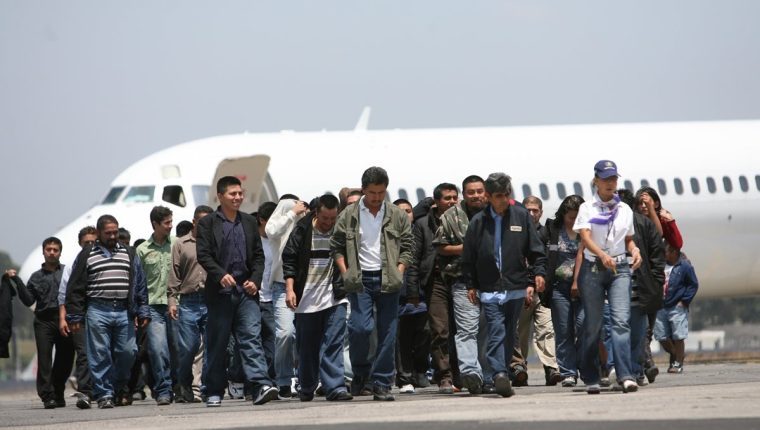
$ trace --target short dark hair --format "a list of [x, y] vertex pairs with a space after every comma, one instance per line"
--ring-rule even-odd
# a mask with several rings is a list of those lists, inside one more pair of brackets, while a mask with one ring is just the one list
[[285, 193], [287, 194], [283, 194], [279, 199], [280, 201], [283, 200], [287, 199], [298, 200], [296, 201], [300, 200], [298, 196], [294, 195], [295, 194]]
[[198, 206], [197, 206], [194, 212], [193, 218], [195, 219], [199, 219], [200, 215], [205, 214], [209, 214], [213, 213], [214, 210], [210, 207], [206, 205], [200, 205]]
[[370, 184], [379, 185], [383, 185], [387, 187], [389, 183], [389, 179], [386, 170], [380, 167], [374, 166], [365, 170], [363, 174], [361, 179], [362, 189], [366, 189]]
[[411, 208], [412, 206], [412, 204], [406, 199], [400, 198], [393, 201], [393, 205], [398, 206], [401, 204], [405, 204], [410, 206]]
[[353, 190], [349, 191], [347, 197], [356, 196], [362, 196], [363, 194], [361, 190], [362, 189], [351, 189]]
[[131, 239], [131, 233], [125, 228], [121, 228], [121, 226], [118, 230], [118, 239], [121, 240], [127, 240]]
[[176, 236], [179, 237], [184, 236], [191, 232], [193, 228], [193, 223], [190, 221], [184, 220], [177, 224], [177, 225], [175, 229], [176, 232]]
[[654, 203], [655, 209], [658, 215], [661, 209], [661, 200], [659, 195], [656, 190], [650, 187], [646, 186], [641, 188], [636, 192], [635, 196], [637, 201], [640, 201], [642, 194], [646, 193], [651, 197]]
[[476, 175], [470, 175], [463, 180], [462, 185], [462, 190], [464, 190], [468, 184], [477, 182], [484, 183], [485, 181], [480, 176]]
[[317, 200], [315, 211], [318, 212], [323, 208], [328, 209], [337, 209], [339, 205], [339, 199], [335, 196], [331, 194], [325, 194], [320, 196]]
[[136, 240], [135, 240], [133, 244], [133, 247], [136, 248], [140, 245], [146, 241], [146, 239], [141, 238]]
[[669, 243], [666, 242], [665, 247], [666, 252], [669, 249], [673, 250], [676, 254], [676, 255], [680, 257], [681, 253], [681, 251], [679, 248], [675, 247]]
[[541, 208], [542, 210], [542, 201], [539, 197], [531, 195], [524, 198], [522, 202], [523, 206], [524, 206], [528, 204], [537, 204], [540, 210]]
[[448, 183], [441, 183], [435, 187], [433, 193], [433, 197], [436, 201], [443, 197], [443, 191], [454, 191], [458, 194], [459, 192], [458, 188], [454, 184]]
[[118, 225], [119, 224], [117, 220], [114, 216], [107, 214], [103, 215], [101, 215], [97, 220], [96, 224], [96, 228], [98, 231], [102, 231], [107, 224], [114, 224]]
[[86, 226], [79, 231], [78, 236], [78, 242], [81, 242], [84, 236], [90, 234], [98, 235], [97, 234], [97, 232], [94, 226]]
[[164, 221], [168, 217], [174, 213], [168, 207], [160, 206], [154, 206], [150, 213], [150, 219], [151, 223], [160, 223]]
[[237, 185], [242, 186], [241, 180], [236, 177], [232, 176], [225, 176], [220, 178], [217, 182], [216, 187], [218, 194], [224, 194], [229, 186]]
[[629, 190], [625, 188], [617, 189], [617, 194], [621, 201], [628, 205], [633, 211], [636, 211], [636, 198], [633, 193]]
[[564, 217], [568, 212], [573, 210], [577, 211], [584, 202], [584, 200], [581, 196], [577, 195], [570, 195], [565, 198], [561, 203], [555, 215], [553, 222], [556, 228], [562, 226], [564, 221]]
[[47, 238], [42, 242], [42, 246], [43, 250], [47, 245], [52, 244], [58, 245], [60, 251], [61, 249], [62, 251], [62, 242], [56, 237], [51, 236]]
[[260, 224], [263, 221], [268, 221], [271, 216], [276, 208], [277, 204], [273, 202], [263, 202], [259, 207], [257, 213], [257, 217]]
[[484, 184], [485, 186], [485, 191], [490, 194], [503, 193], [509, 196], [513, 193], [511, 182], [511, 177], [501, 172], [497, 172], [489, 175]]

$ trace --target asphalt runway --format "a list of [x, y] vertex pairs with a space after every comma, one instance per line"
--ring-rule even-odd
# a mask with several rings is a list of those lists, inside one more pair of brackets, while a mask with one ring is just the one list
[[[600, 429], [696, 430], [705, 429], [760, 429], [760, 364], [707, 364], [688, 366], [682, 375], [660, 374], [655, 383], [629, 394], [609, 390], [595, 396], [587, 395], [582, 386], [575, 389], [539, 386], [516, 388], [516, 395], [510, 399], [497, 396], [471, 396], [466, 393], [439, 395], [432, 388], [410, 395], [397, 394], [395, 402], [375, 402], [369, 397], [360, 397], [351, 402], [335, 403], [319, 398], [306, 404], [297, 400], [275, 401], [258, 407], [242, 400], [225, 400], [220, 408], [206, 408], [204, 404], [175, 404], [158, 408], [153, 400], [137, 401], [133, 406], [104, 410], [78, 410], [72, 399], [66, 408], [45, 410], [35, 394], [33, 385], [5, 385], [0, 388], [0, 428], [101, 429], [110, 428], [173, 429], [257, 428], [278, 427], [300, 429], [328, 428], [333, 430], [480, 429], [561, 429], [565, 430]], [[531, 369], [529, 381], [539, 383], [544, 373]]]

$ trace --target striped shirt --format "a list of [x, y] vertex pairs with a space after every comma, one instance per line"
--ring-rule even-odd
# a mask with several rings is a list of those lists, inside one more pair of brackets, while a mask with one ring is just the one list
[[89, 254], [87, 260], [87, 267], [88, 285], [86, 294], [88, 298], [109, 299], [127, 299], [129, 294], [130, 284], [130, 257], [125, 247], [119, 243], [113, 253], [99, 244], [95, 244]]
[[296, 313], [312, 313], [321, 311], [332, 307], [345, 301], [336, 301], [333, 294], [333, 289], [332, 282], [334, 267], [334, 261], [331, 256], [330, 247], [330, 241], [333, 232], [322, 233], [314, 225], [312, 233], [311, 251], [306, 279], [302, 296], [300, 301], [296, 309]]

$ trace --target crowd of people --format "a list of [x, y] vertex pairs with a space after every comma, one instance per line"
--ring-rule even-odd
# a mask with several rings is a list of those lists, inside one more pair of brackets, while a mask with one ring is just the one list
[[531, 342], [545, 373], [541, 384], [574, 387], [582, 380], [589, 395], [613, 384], [628, 393], [653, 382], [659, 373], [649, 347], [653, 336], [670, 356], [668, 373], [682, 373], [690, 303], [699, 287], [694, 269], [681, 250], [684, 242], [672, 214], [665, 210], [655, 189], [619, 190], [617, 164], [605, 159], [594, 165], [593, 196], [590, 202], [575, 194], [564, 198], [555, 215], [542, 225], [542, 201], [533, 195], [515, 202], [509, 175], [467, 176], [460, 187], [444, 182], [414, 208], [408, 200], [387, 201], [388, 174], [380, 166], [366, 169], [359, 188], [344, 188], [338, 196], [326, 194], [306, 202], [289, 193], [276, 202], [264, 202], [253, 215], [240, 211], [244, 191], [237, 177], [222, 177], [216, 185], [220, 207], [197, 206], [192, 221], [180, 222], [174, 237], [172, 210], [158, 205], [150, 211], [151, 237], [134, 242], [115, 217], [105, 214], [79, 232], [79, 252], [71, 267], [60, 264], [62, 242], [53, 236], [42, 241], [43, 266], [24, 283], [12, 269], [3, 274], [2, 290], [35, 308], [34, 328], [38, 357], [37, 392], [45, 408], [65, 407], [64, 390], [74, 367], [78, 408], [127, 406], [150, 395], [159, 406], [179, 402], [205, 402], [208, 407], [219, 407], [226, 396], [250, 401], [255, 405], [283, 399], [346, 401], [365, 395], [379, 401], [394, 401], [393, 386], [402, 395], [435, 384], [442, 395], [456, 393], [514, 395], [514, 386], [528, 386], [527, 358]]

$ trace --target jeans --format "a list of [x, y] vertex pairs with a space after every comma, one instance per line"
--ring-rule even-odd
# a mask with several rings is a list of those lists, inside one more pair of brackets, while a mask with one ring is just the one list
[[87, 349], [88, 362], [93, 383], [93, 398], [98, 400], [108, 397], [113, 399], [118, 392], [126, 387], [137, 349], [135, 338], [135, 328], [133, 320], [128, 314], [126, 301], [120, 301], [89, 299], [86, 315]]
[[612, 350], [614, 356], [616, 373], [618, 381], [634, 380], [630, 365], [631, 361], [630, 330], [630, 302], [631, 286], [630, 269], [627, 261], [616, 265], [616, 275], [610, 270], [597, 268], [595, 264], [584, 258], [580, 271], [579, 282], [583, 298], [582, 302], [585, 315], [581, 352], [581, 377], [587, 385], [598, 384], [600, 379], [599, 368], [599, 341], [602, 325], [605, 292], [610, 306]]
[[479, 356], [478, 339], [480, 316], [480, 306], [470, 303], [467, 293], [467, 285], [461, 282], [455, 282], [451, 288], [453, 303], [453, 311], [456, 328], [454, 339], [455, 339], [455, 348], [457, 352], [458, 364], [460, 374], [476, 374], [483, 378], [483, 372], [478, 358]]
[[301, 392], [312, 394], [317, 389], [317, 384], [321, 381], [328, 399], [340, 391], [346, 391], [344, 376], [343, 359], [343, 344], [346, 334], [346, 304], [340, 304], [315, 313], [296, 313], [296, 334], [299, 356], [299, 379]]
[[631, 308], [630, 324], [631, 330], [631, 370], [635, 377], [639, 378], [644, 376], [643, 368], [643, 364], [645, 360], [645, 342], [647, 338], [648, 316], [643, 307], [634, 304]]
[[171, 365], [169, 347], [169, 338], [167, 321], [168, 317], [167, 309], [167, 305], [150, 305], [150, 315], [151, 321], [147, 328], [147, 345], [149, 358], [153, 375], [153, 393], [156, 398], [167, 397], [171, 397], [172, 393]]
[[267, 364], [268, 375], [271, 380], [275, 380], [276, 378], [275, 364], [276, 326], [274, 312], [273, 302], [260, 302], [262, 329], [261, 335], [262, 339], [262, 344]]
[[[348, 325], [350, 344], [350, 359], [354, 375], [354, 380], [364, 383], [371, 383], [374, 387], [389, 391], [393, 383], [395, 370], [395, 347], [398, 322], [398, 311], [399, 293], [381, 293], [381, 278], [380, 271], [376, 272], [363, 272], [361, 277], [365, 292], [348, 294], [351, 310]], [[377, 307], [377, 349], [373, 363], [369, 360], [370, 338], [375, 327], [375, 321], [373, 307]]]
[[261, 341], [261, 314], [257, 298], [235, 290], [229, 294], [207, 294], [207, 307], [208, 311], [207, 326], [207, 379], [206, 383], [208, 396], [218, 396], [223, 397], [227, 384], [227, 348], [231, 333], [236, 338], [239, 349], [243, 373], [247, 382], [256, 390], [263, 385], [273, 385], [272, 381], [269, 379]]
[[34, 321], [34, 330], [38, 359], [36, 386], [38, 395], [43, 402], [50, 400], [64, 400], [64, 392], [66, 383], [71, 372], [74, 359], [74, 347], [71, 336], [67, 337], [62, 336], [59, 331], [59, 320], [58, 315], [57, 310], [36, 315]]
[[[178, 329], [179, 347], [178, 356], [179, 366], [177, 370], [178, 378], [178, 382], [182, 387], [189, 388], [193, 385], [193, 365], [200, 348], [201, 341], [206, 338], [207, 316], [208, 312], [202, 292], [193, 294], [188, 294], [180, 296], [179, 311], [179, 318], [176, 324]], [[205, 360], [201, 372], [201, 387], [205, 384], [207, 368]]]
[[554, 327], [556, 344], [556, 356], [560, 374], [564, 377], [578, 377], [579, 359], [579, 353], [581, 346], [581, 335], [584, 318], [584, 314], [580, 298], [572, 299], [570, 295], [570, 284], [565, 282], [556, 284], [552, 293], [552, 319]]
[[487, 360], [491, 369], [493, 377], [499, 373], [505, 373], [509, 374], [509, 363], [511, 359], [516, 340], [516, 334], [517, 324], [521, 310], [524, 304], [524, 299], [513, 299], [502, 304], [496, 303], [482, 303], [482, 311], [486, 317], [488, 335], [487, 342]]
[[286, 295], [285, 284], [280, 282], [272, 282], [272, 302], [274, 310], [275, 328], [275, 345], [274, 362], [277, 386], [291, 386], [291, 379], [295, 376], [294, 369], [294, 364], [295, 326], [294, 322], [295, 314], [293, 310], [287, 307], [285, 301]]
[[675, 307], [660, 309], [657, 314], [657, 318], [655, 324], [654, 335], [657, 341], [662, 341], [670, 339], [675, 340], [683, 340], [687, 338], [688, 334], [688, 308], [681, 306], [673, 306]]

